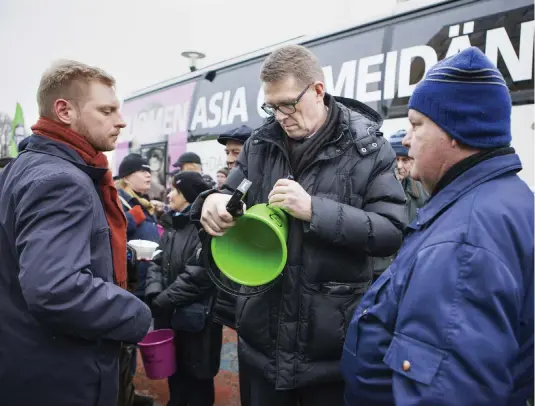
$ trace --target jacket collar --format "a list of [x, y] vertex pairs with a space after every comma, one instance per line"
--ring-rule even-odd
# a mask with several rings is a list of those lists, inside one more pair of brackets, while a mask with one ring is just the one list
[[95, 167], [86, 165], [82, 158], [72, 149], [64, 144], [42, 136], [34, 134], [32, 134], [25, 145], [22, 145], [22, 154], [26, 151], [50, 155], [68, 161], [84, 172], [94, 181], [98, 181], [102, 179], [108, 169]]
[[[375, 134], [381, 126], [383, 121], [380, 115], [368, 106], [356, 100], [340, 97], [336, 97], [326, 93], [325, 96], [325, 103], [327, 106], [333, 97], [340, 111], [340, 119], [333, 140], [326, 144], [323, 150], [318, 155], [318, 159], [331, 159], [342, 154], [351, 144], [355, 144], [360, 152], [366, 146], [370, 153], [379, 146], [375, 141]], [[286, 150], [284, 139], [285, 134], [276, 120], [271, 116], [263, 126], [251, 133], [258, 139], [273, 143], [284, 151]], [[253, 143], [258, 141], [253, 139]]]
[[179, 230], [187, 226], [190, 222], [190, 211], [191, 205], [181, 212], [177, 212], [173, 213], [172, 218], [173, 227], [175, 230]]
[[467, 170], [440, 191], [422, 208], [418, 212], [416, 220], [411, 223], [408, 227], [415, 230], [422, 228], [428, 223], [432, 221], [450, 206], [467, 193], [481, 184], [498, 177], [506, 173], [512, 172], [516, 173], [523, 168], [517, 154], [510, 154], [495, 157], [481, 162]]

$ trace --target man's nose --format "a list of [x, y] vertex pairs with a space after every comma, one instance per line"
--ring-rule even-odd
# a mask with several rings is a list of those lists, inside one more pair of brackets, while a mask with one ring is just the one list
[[402, 145], [407, 148], [410, 148], [410, 141], [412, 137], [412, 130], [408, 130], [406, 134], [402, 140]]
[[119, 119], [117, 125], [116, 123], [116, 127], [123, 128], [127, 127], [126, 126], [126, 123], [123, 118], [121, 114], [119, 114]]
[[288, 116], [287, 114], [283, 113], [279, 110], [275, 110], [275, 116], [276, 120], [280, 122], [281, 121], [287, 118]]

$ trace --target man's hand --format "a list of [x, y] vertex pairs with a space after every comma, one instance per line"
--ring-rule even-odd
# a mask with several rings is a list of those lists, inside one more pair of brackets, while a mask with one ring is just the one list
[[150, 202], [154, 207], [157, 213], [163, 213], [165, 209], [165, 207], [164, 203], [158, 200], [151, 200]]
[[294, 217], [310, 223], [312, 217], [311, 196], [302, 188], [300, 184], [292, 180], [286, 179], [281, 179], [276, 182], [273, 189], [268, 196], [269, 200], [269, 204], [275, 207], [279, 207]]
[[214, 193], [207, 196], [202, 208], [201, 219], [201, 224], [207, 233], [213, 236], [220, 236], [224, 235], [225, 231], [236, 224], [235, 220], [229, 212], [227, 211], [226, 206], [231, 197], [230, 195], [218, 193]]

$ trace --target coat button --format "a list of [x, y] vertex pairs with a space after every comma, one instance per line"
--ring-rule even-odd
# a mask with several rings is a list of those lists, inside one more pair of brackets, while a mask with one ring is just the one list
[[362, 312], [362, 316], [366, 316], [368, 312], [368, 309], [364, 309]]
[[366, 153], [367, 151], [367, 149], [365, 148], [361, 148], [361, 152]]
[[410, 362], [408, 360], [404, 360], [402, 364], [402, 369], [406, 372], [410, 370], [411, 366]]
[[377, 146], [377, 143], [373, 143], [370, 145], [374, 148], [378, 147]]

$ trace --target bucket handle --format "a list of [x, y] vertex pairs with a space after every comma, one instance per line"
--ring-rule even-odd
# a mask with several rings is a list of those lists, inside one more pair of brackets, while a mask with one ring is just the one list
[[[203, 259], [203, 266], [205, 267], [210, 278], [216, 287], [223, 292], [236, 297], [252, 297], [261, 295], [276, 287], [274, 286], [282, 280], [283, 272], [272, 281], [257, 290], [251, 291], [247, 293], [231, 289], [224, 285], [221, 281], [215, 274], [212, 268], [212, 265], [217, 268], [213, 260], [211, 253], [211, 243], [212, 237], [201, 228], [199, 234], [202, 244], [201, 252]], [[245, 286], [246, 289], [254, 289], [249, 287]]]

